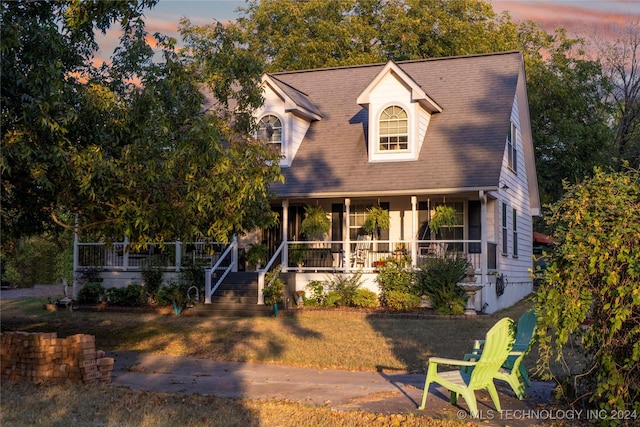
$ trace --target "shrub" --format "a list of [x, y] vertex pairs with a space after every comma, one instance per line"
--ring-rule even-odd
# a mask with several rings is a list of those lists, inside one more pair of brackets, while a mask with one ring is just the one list
[[280, 275], [281, 267], [277, 266], [265, 274], [265, 285], [263, 291], [264, 300], [265, 304], [272, 305], [282, 303], [282, 299], [284, 291], [284, 282], [281, 280]]
[[160, 306], [170, 306], [174, 304], [174, 300], [179, 307], [184, 307], [187, 303], [187, 294], [188, 286], [184, 284], [177, 283], [172, 281], [166, 285], [161, 287], [156, 294], [155, 299], [156, 304]]
[[329, 291], [326, 295], [323, 305], [328, 307], [341, 306], [346, 305], [343, 300], [342, 295], [335, 291]]
[[106, 290], [106, 294], [109, 299], [110, 304], [121, 306], [136, 307], [144, 304], [144, 297], [145, 291], [144, 287], [138, 284], [132, 284], [122, 288], [111, 288]]
[[[339, 305], [354, 306], [353, 302], [357, 291], [361, 284], [362, 276], [362, 272], [357, 272], [347, 275], [334, 275], [329, 282], [328, 287], [330, 291], [338, 295], [339, 297], [336, 302], [340, 301]], [[328, 303], [326, 305], [334, 305]]]
[[310, 296], [304, 299], [304, 306], [317, 306], [324, 305], [326, 296], [325, 290], [325, 286], [323, 282], [318, 280], [313, 280], [308, 283], [306, 287], [310, 292]]
[[379, 267], [379, 272], [376, 281], [381, 292], [380, 298], [383, 305], [386, 305], [387, 294], [393, 291], [418, 295], [414, 285], [414, 273], [409, 269], [405, 267], [407, 261], [404, 257], [399, 260], [392, 258], [387, 258], [382, 266]]
[[357, 289], [352, 302], [353, 306], [363, 308], [375, 308], [378, 304], [378, 295], [374, 292], [368, 289]]
[[[588, 362], [581, 369], [566, 372], [569, 377], [566, 382], [577, 387], [565, 395], [568, 401], [582, 405], [585, 397], [589, 398], [592, 406], [609, 414], [622, 413], [635, 413], [640, 411], [640, 302], [638, 287], [640, 280], [640, 195], [640, 174], [638, 170], [608, 174], [596, 169], [593, 177], [573, 186], [566, 186], [566, 195], [550, 209], [549, 223], [554, 229], [557, 247], [550, 255], [550, 262], [536, 298], [538, 316], [539, 367], [546, 367], [551, 360], [561, 360], [571, 337], [578, 333], [582, 335], [582, 345], [570, 349], [584, 352]], [[603, 418], [602, 424], [613, 425], [617, 421]], [[581, 326], [587, 321], [591, 325], [585, 329]]]
[[163, 277], [163, 267], [156, 262], [150, 260], [144, 263], [141, 273], [144, 283], [146, 289], [149, 294], [154, 297], [162, 285]]
[[105, 296], [105, 290], [100, 283], [87, 283], [78, 291], [78, 295], [77, 299], [79, 304], [96, 304], [100, 302], [104, 294]]
[[385, 296], [385, 304], [389, 309], [400, 311], [405, 310], [409, 310], [418, 307], [422, 299], [416, 295], [406, 292], [392, 290], [387, 292]]
[[428, 296], [436, 313], [441, 314], [456, 315], [464, 313], [466, 302], [466, 296], [464, 292], [457, 284], [465, 278], [466, 274], [467, 262], [466, 258], [459, 257], [449, 258], [441, 258], [437, 257], [428, 259], [426, 264], [419, 269], [416, 275], [416, 289], [423, 295]]

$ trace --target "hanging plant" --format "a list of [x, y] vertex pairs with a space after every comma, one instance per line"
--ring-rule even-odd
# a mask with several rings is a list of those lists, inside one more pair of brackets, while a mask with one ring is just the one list
[[367, 234], [378, 234], [381, 229], [390, 229], [390, 218], [388, 210], [382, 208], [378, 206], [367, 209], [367, 214], [363, 228]]
[[438, 233], [441, 227], [446, 226], [451, 226], [455, 225], [456, 221], [456, 212], [454, 208], [450, 206], [443, 205], [439, 205], [435, 208], [435, 212], [429, 224], [431, 231], [436, 234]]
[[319, 206], [312, 206], [308, 205], [305, 209], [304, 218], [301, 223], [300, 230], [301, 234], [306, 237], [311, 239], [315, 237], [321, 238], [323, 235], [329, 232], [331, 225], [330, 219], [325, 211]]

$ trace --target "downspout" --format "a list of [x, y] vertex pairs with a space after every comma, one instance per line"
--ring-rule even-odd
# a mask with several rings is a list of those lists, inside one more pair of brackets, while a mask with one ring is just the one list
[[411, 254], [411, 264], [413, 268], [417, 267], [417, 254], [418, 250], [417, 239], [417, 235], [418, 231], [417, 226], [418, 222], [417, 201], [417, 196], [411, 196], [412, 214]]
[[484, 303], [487, 299], [486, 296], [488, 284], [488, 240], [487, 235], [488, 231], [487, 220], [487, 203], [488, 205], [487, 194], [482, 190], [479, 191], [479, 196], [481, 203], [481, 280], [481, 284], [485, 285], [481, 288], [481, 295], [480, 308], [484, 307]]

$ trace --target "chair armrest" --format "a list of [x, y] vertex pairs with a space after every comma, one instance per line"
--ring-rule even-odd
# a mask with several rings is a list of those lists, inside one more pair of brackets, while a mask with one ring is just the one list
[[453, 359], [450, 359], [438, 357], [431, 357], [433, 358], [429, 358], [429, 364], [440, 364], [456, 366], [473, 366], [478, 362], [474, 361], [469, 361]]
[[525, 354], [525, 352], [523, 351], [511, 351], [509, 354], [509, 356], [519, 356]]
[[476, 340], [474, 341], [473, 352], [475, 352], [482, 349], [483, 345], [484, 345], [485, 341], [484, 339], [480, 340]]
[[463, 356], [463, 361], [477, 361], [480, 357], [482, 353], [481, 352], [475, 353], [475, 352], [473, 353], [468, 353]]

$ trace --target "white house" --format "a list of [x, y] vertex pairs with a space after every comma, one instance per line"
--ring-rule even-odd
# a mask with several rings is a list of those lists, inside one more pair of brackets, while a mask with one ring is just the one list
[[[255, 113], [261, 127], [258, 136], [282, 152], [281, 166], [284, 182], [271, 185], [276, 198], [272, 207], [281, 215], [278, 227], [254, 232], [229, 247], [229, 271], [237, 270], [236, 249], [257, 241], [267, 244], [272, 255], [267, 269], [280, 263], [297, 290], [302, 289], [310, 279], [324, 280], [327, 275], [361, 270], [367, 287], [377, 292], [374, 262], [401, 253], [408, 254], [416, 267], [427, 257], [455, 253], [466, 256], [476, 270], [476, 282], [484, 286], [475, 299], [476, 309], [490, 313], [512, 305], [532, 291], [532, 216], [541, 215], [523, 60], [521, 52], [510, 52], [267, 74], [263, 78], [265, 104]], [[331, 221], [331, 231], [320, 241], [304, 241], [299, 230], [306, 205], [323, 207]], [[392, 224], [372, 241], [361, 240], [367, 208], [379, 206], [389, 211]], [[431, 234], [428, 224], [435, 207], [444, 204], [456, 209], [456, 224]], [[227, 273], [212, 275], [221, 270], [218, 264], [208, 275], [206, 301], [214, 295], [216, 279], [221, 281]], [[294, 247], [305, 247], [304, 261], [294, 263], [290, 258]], [[504, 286], [496, 286], [496, 274], [505, 279]]]

